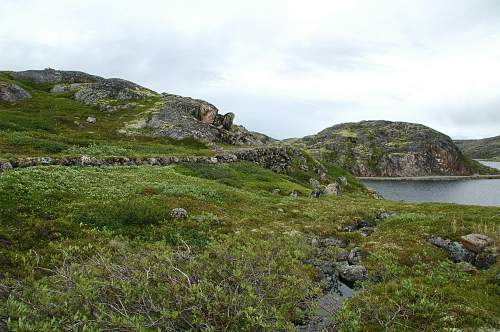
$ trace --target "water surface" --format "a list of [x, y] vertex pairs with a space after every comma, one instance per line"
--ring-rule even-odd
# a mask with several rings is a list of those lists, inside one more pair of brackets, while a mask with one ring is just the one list
[[499, 169], [500, 171], [500, 162], [490, 161], [480, 160], [476, 160], [479, 162], [483, 164], [492, 168]]
[[363, 180], [364, 184], [378, 191], [385, 199], [413, 202], [442, 202], [462, 204], [489, 206], [500, 206], [500, 179], [479, 179], [475, 180], [461, 180], [439, 181], [385, 181]]

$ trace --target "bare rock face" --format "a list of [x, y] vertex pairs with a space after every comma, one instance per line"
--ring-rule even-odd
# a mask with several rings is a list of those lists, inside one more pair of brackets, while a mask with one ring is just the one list
[[147, 127], [154, 129], [155, 135], [179, 139], [191, 137], [207, 142], [222, 143], [240, 145], [262, 145], [275, 141], [267, 136], [249, 131], [241, 126], [237, 126], [233, 123], [235, 115], [232, 113], [221, 115], [215, 106], [205, 101], [171, 94], [163, 93], [163, 105], [152, 117], [147, 123]]
[[15, 102], [24, 100], [32, 98], [31, 97], [31, 95], [26, 91], [17, 85], [16, 84], [12, 84], [0, 82], [0, 101], [9, 102]]
[[439, 175], [470, 175], [480, 171], [488, 174], [491, 170], [465, 157], [449, 137], [428, 127], [418, 124], [401, 122], [379, 121], [363, 121], [356, 123], [344, 123], [326, 129], [315, 135], [305, 137], [299, 141], [307, 146], [312, 152], [317, 151], [321, 156], [322, 161], [332, 163], [348, 170], [356, 176], [386, 176], [393, 177]]

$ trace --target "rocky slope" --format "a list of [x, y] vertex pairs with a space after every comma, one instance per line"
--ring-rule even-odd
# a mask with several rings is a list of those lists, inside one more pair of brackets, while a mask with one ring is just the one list
[[476, 159], [493, 159], [500, 160], [500, 135], [498, 136], [489, 138], [473, 140], [455, 140], [456, 145], [462, 150], [465, 155], [471, 158]]
[[62, 95], [69, 95], [75, 100], [87, 105], [90, 105], [103, 112], [116, 112], [138, 108], [151, 103], [151, 107], [136, 114], [135, 118], [124, 123], [118, 133], [132, 135], [146, 135], [156, 137], [165, 137], [177, 139], [194, 138], [205, 142], [244, 145], [262, 145], [275, 140], [265, 135], [248, 131], [244, 127], [233, 124], [235, 116], [233, 113], [219, 114], [219, 110], [213, 105], [205, 101], [165, 93], [161, 94], [131, 82], [122, 79], [114, 78], [109, 79], [77, 71], [61, 71], [48, 68], [44, 70], [31, 70], [19, 72], [6, 72], [13, 82], [0, 82], [0, 101], [7, 102], [14, 102], [24, 100], [31, 97], [29, 93], [14, 82], [28, 82], [42, 87], [55, 96]]
[[377, 121], [364, 121], [356, 123], [346, 123], [333, 126], [322, 131], [315, 135], [308, 136], [295, 142], [301, 144], [312, 150], [316, 156], [324, 161], [338, 165], [347, 169], [354, 174], [360, 176], [388, 176], [392, 177], [409, 176], [450, 175], [470, 175], [476, 173], [488, 173], [490, 170], [465, 157], [449, 137], [437, 131], [423, 125], [403, 122]]

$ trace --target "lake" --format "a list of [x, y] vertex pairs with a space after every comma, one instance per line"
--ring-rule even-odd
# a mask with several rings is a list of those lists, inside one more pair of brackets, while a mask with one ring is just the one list
[[[385, 198], [391, 200], [414, 202], [441, 202], [488, 206], [500, 206], [500, 179], [479, 179], [475, 180], [461, 180], [439, 181], [399, 181], [361, 180], [364, 184], [376, 190]], [[493, 162], [479, 161], [488, 166], [500, 169], [500, 162]]]

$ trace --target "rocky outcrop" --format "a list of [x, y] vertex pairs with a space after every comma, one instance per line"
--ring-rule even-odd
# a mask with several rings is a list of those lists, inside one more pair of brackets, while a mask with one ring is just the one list
[[449, 137], [428, 127], [418, 124], [401, 122], [379, 121], [364, 121], [360, 122], [340, 124], [326, 129], [315, 135], [305, 137], [297, 142], [309, 148], [324, 162], [329, 162], [346, 169], [358, 176], [386, 176], [393, 177], [439, 175], [469, 175], [479, 172], [489, 173], [489, 169], [465, 157]]
[[9, 72], [10, 76], [17, 80], [25, 80], [30, 81], [41, 84], [62, 84], [85, 83], [95, 83], [100, 82], [106, 80], [101, 77], [88, 74], [83, 72], [77, 71], [62, 71], [48, 68], [43, 70], [31, 70], [16, 72]]
[[15, 84], [10, 83], [0, 82], [0, 101], [7, 102], [11, 102], [9, 103], [16, 102], [26, 100], [31, 98], [31, 95], [26, 91], [17, 85]]
[[[140, 100], [148, 97], [157, 95], [157, 93], [131, 82], [121, 79], [113, 78], [109, 79], [77, 71], [63, 71], [50, 69], [42, 70], [32, 70], [17, 72], [9, 72], [10, 76], [17, 80], [21, 80], [30, 81], [41, 84], [53, 84], [50, 92], [55, 93], [74, 92], [74, 98], [79, 101], [91, 105], [100, 105], [101, 102], [108, 101]], [[112, 108], [109, 110], [116, 110]]]
[[146, 126], [154, 130], [156, 136], [170, 137], [176, 139], [181, 139], [192, 137], [206, 142], [210, 142], [243, 145], [262, 145], [276, 141], [265, 135], [252, 132], [247, 130], [241, 126], [234, 125], [234, 120], [235, 116], [232, 112], [224, 115], [219, 114], [219, 110], [213, 105], [205, 101], [171, 94], [163, 93], [163, 104], [152, 115]]
[[485, 269], [495, 264], [498, 256], [498, 250], [494, 245], [494, 240], [485, 235], [479, 234], [469, 234], [461, 237], [461, 242], [444, 239], [440, 237], [431, 237], [428, 242], [446, 251], [451, 260], [456, 263], [463, 262], [471, 264], [480, 269]]

